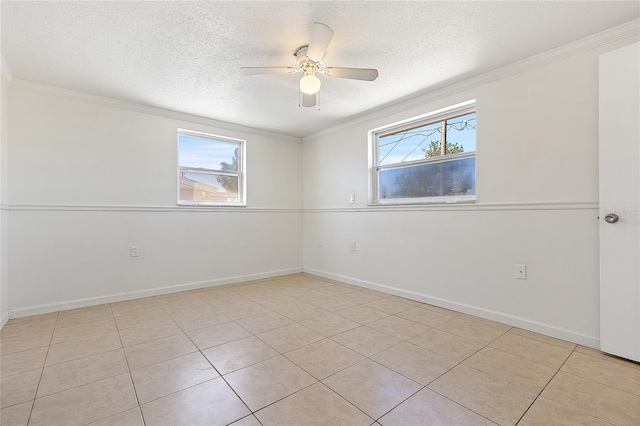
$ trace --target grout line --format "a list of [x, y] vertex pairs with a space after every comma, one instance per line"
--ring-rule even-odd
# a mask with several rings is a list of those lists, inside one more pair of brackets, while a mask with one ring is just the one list
[[42, 368], [40, 375], [39, 381], [34, 394], [32, 406], [27, 422], [29, 425], [35, 404], [35, 400], [36, 400], [44, 371], [45, 366], [48, 355], [55, 332], [56, 325], [59, 317], [59, 312], [57, 312], [55, 319], [54, 326], [49, 342], [47, 349], [47, 353], [45, 356], [45, 361]]
[[[413, 379], [371, 358], [372, 357], [406, 342], [418, 348], [442, 357], [452, 361], [450, 358], [408, 341], [417, 336], [413, 336], [408, 339], [399, 339], [399, 342], [389, 347], [368, 356], [362, 354], [334, 340], [331, 338], [343, 333], [351, 331], [360, 327], [365, 327], [372, 328], [368, 325], [379, 320], [371, 321], [363, 324], [356, 321], [358, 324], [355, 328], [330, 336], [326, 336], [311, 329], [302, 324], [302, 322], [330, 313], [354, 321], [347, 317], [334, 311], [329, 311], [313, 304], [313, 302], [332, 297], [342, 298], [349, 293], [335, 295], [324, 293], [327, 297], [310, 301], [304, 301], [292, 296], [290, 292], [292, 289], [299, 288], [300, 292], [311, 291], [319, 291], [318, 289], [305, 287], [303, 284], [314, 280], [314, 278], [300, 281], [296, 280], [286, 281], [284, 280], [280, 281], [275, 277], [265, 281], [259, 280], [255, 282], [235, 283], [223, 287], [232, 291], [228, 294], [206, 300], [202, 298], [192, 290], [187, 290], [173, 294], [174, 298], [183, 295], [190, 295], [196, 300], [203, 302], [212, 308], [215, 312], [219, 312], [223, 315], [225, 315], [209, 302], [228, 297], [240, 297], [251, 303], [255, 303], [268, 309], [269, 312], [252, 315], [234, 320], [230, 318], [224, 322], [188, 331], [191, 332], [210, 327], [231, 323], [231, 322], [245, 330], [249, 333], [251, 337], [255, 337], [266, 345], [272, 348], [279, 354], [245, 366], [227, 374], [230, 374], [266, 361], [281, 356], [301, 370], [315, 379], [314, 383], [297, 390], [255, 411], [252, 410], [229, 383], [224, 376], [203, 353], [203, 351], [238, 341], [249, 336], [235, 338], [230, 341], [215, 345], [209, 348], [201, 349], [196, 345], [188, 334], [181, 326], [177, 324], [174, 318], [163, 304], [159, 303], [158, 298], [154, 296], [150, 296], [178, 328], [180, 329], [181, 333], [157, 338], [146, 342], [142, 342], [132, 346], [138, 345], [184, 334], [197, 350], [188, 354], [181, 355], [165, 360], [158, 362], [161, 363], [198, 352], [204, 357], [218, 375], [218, 377], [204, 381], [176, 391], [153, 400], [154, 401], [165, 397], [216, 379], [221, 378], [225, 383], [243, 403], [251, 413], [244, 417], [234, 420], [234, 422], [245, 418], [249, 416], [253, 416], [257, 419], [255, 413], [267, 407], [285, 399], [316, 384], [320, 383], [332, 392], [363, 413], [370, 418], [372, 417], [335, 391], [326, 385], [323, 381], [366, 360], [369, 360], [400, 375], [405, 378], [421, 385], [422, 387], [394, 406], [389, 410], [376, 419], [374, 419], [374, 423], [423, 390], [428, 389], [433, 392], [489, 420], [487, 417], [428, 387], [434, 382], [458, 366], [463, 365], [468, 368], [478, 371], [491, 377], [512, 385], [531, 393], [536, 393], [503, 379], [481, 371], [464, 364], [469, 358], [488, 347], [497, 340], [513, 330], [513, 327], [504, 330], [474, 321], [468, 318], [463, 319], [472, 322], [475, 324], [501, 331], [502, 333], [487, 344], [476, 342], [467, 338], [448, 331], [437, 328], [445, 323], [460, 317], [461, 313], [433, 327], [415, 321], [397, 316], [404, 311], [393, 314], [381, 311], [387, 315], [383, 319], [387, 319], [393, 317], [400, 318], [430, 328], [422, 333], [418, 333], [418, 335], [428, 332], [430, 330], [436, 330], [483, 345], [485, 345], [460, 361], [453, 366], [437, 376], [426, 385], [417, 382]], [[363, 359], [339, 370], [321, 380], [287, 357], [286, 354], [323, 341], [328, 340], [360, 355]], [[261, 339], [258, 335], [259, 334], [285, 327], [294, 324], [298, 325], [322, 336], [322, 339], [312, 342], [283, 353], [278, 350]], [[295, 320], [263, 304], [269, 300], [280, 297], [286, 297], [298, 303], [312, 306], [326, 312], [318, 315], [300, 320]], [[270, 313], [275, 313], [282, 316], [293, 322], [258, 333], [253, 333], [237, 321], [249, 318], [259, 317]], [[117, 322], [116, 317], [113, 312], [112, 304], [108, 304], [111, 310], [112, 319], [116, 327], [116, 331], [120, 340], [121, 348], [115, 350], [122, 350], [125, 356], [125, 360], [127, 364], [128, 372], [136, 397], [137, 405], [144, 422], [144, 416], [141, 409], [140, 403], [132, 376], [131, 368], [124, 347]], [[556, 369], [555, 373], [547, 382], [520, 417], [517, 423], [520, 423], [530, 409], [565, 365], [574, 352], [582, 353], [577, 351], [578, 345], [575, 345], [560, 367]], [[47, 348], [47, 353], [45, 356], [45, 365], [50, 350], [55, 332], [58, 328], [63, 329], [67, 327], [84, 325], [99, 321], [103, 321], [109, 318], [58, 327], [58, 323], [61, 318], [59, 310], [56, 314], [53, 330]], [[272, 291], [278, 294], [272, 297], [262, 298], [255, 300], [246, 295], [258, 294], [262, 291]], [[612, 386], [575, 374], [564, 372], [581, 378], [631, 395], [635, 395]], [[343, 299], [356, 304], [352, 308], [363, 306], [376, 310], [379, 310], [368, 305], [369, 303], [384, 300], [385, 297], [372, 301], [368, 301], [360, 303], [354, 302], [348, 299]], [[523, 338], [539, 343], [563, 349], [561, 346], [554, 345], [545, 341], [525, 336], [521, 336], [516, 333], [511, 333]], [[491, 347], [491, 348], [508, 354], [537, 364], [549, 368], [554, 368], [519, 356], [503, 350]], [[43, 365], [35, 395], [37, 395], [42, 379], [44, 372], [45, 366]], [[432, 306], [421, 302], [419, 305], [411, 305], [407, 310], [420, 307]], [[34, 396], [29, 417], [29, 422], [33, 413], [36, 397]], [[281, 282], [282, 286], [277, 289], [270, 288], [271, 284]], [[587, 413], [572, 406], [569, 406], [594, 418], [600, 419], [593, 414]], [[60, 344], [80, 340], [78, 339], [72, 339], [64, 342], [60, 342]], [[397, 338], [392, 334], [379, 330], [375, 330]], [[587, 353], [587, 354], [582, 354], [600, 360], [599, 358]], [[144, 308], [142, 311], [134, 311], [129, 314], [145, 312]], [[100, 336], [107, 333], [101, 333], [90, 337]], [[604, 359], [602, 361], [614, 364], [613, 362]], [[331, 285], [338, 285], [341, 283], [331, 282]], [[116, 413], [108, 416], [110, 417], [121, 413]], [[25, 349], [27, 350], [38, 349], [36, 348]], [[283, 290], [288, 293], [282, 293]], [[390, 297], [393, 295], [388, 295], [386, 297]], [[397, 303], [403, 303], [398, 300]], [[23, 352], [22, 350], [15, 353]], [[236, 289], [235, 293], [232, 289]], [[86, 357], [76, 358], [81, 359]], [[149, 365], [156, 365], [157, 363]]]
[[533, 405], [538, 399], [560, 371], [561, 369], [573, 353], [575, 351], [575, 347], [571, 352], [566, 358], [562, 364], [556, 371], [552, 377], [547, 381], [546, 385], [542, 388], [538, 394], [527, 408], [520, 417], [516, 423], [517, 426], [520, 422], [522, 420]]

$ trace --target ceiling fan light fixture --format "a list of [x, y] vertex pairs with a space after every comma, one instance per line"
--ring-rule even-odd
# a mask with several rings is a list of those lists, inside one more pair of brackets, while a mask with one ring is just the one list
[[321, 82], [314, 74], [307, 74], [300, 79], [300, 89], [303, 93], [308, 94], [315, 94], [320, 90]]

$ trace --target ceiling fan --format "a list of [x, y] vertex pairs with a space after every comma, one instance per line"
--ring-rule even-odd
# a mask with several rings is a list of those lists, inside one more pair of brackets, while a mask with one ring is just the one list
[[293, 74], [302, 72], [304, 74], [300, 79], [299, 85], [302, 96], [300, 105], [304, 107], [314, 107], [317, 102], [317, 94], [322, 83], [315, 73], [332, 78], [340, 78], [373, 81], [378, 77], [378, 71], [374, 69], [331, 67], [321, 68], [323, 58], [327, 48], [333, 37], [334, 31], [326, 25], [316, 22], [313, 27], [309, 44], [298, 48], [294, 53], [297, 63], [297, 67], [244, 67], [240, 68], [241, 73], [248, 75], [271, 74]]

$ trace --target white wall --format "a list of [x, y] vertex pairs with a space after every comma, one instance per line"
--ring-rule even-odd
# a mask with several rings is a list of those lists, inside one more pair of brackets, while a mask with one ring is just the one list
[[0, 328], [9, 320], [8, 293], [7, 270], [7, 214], [6, 210], [7, 196], [7, 142], [8, 138], [7, 133], [7, 86], [3, 77], [0, 81]]
[[[404, 108], [396, 106], [336, 129], [303, 139], [304, 271], [375, 288], [382, 287], [399, 294], [597, 347], [599, 338], [598, 223], [598, 54], [635, 41], [634, 36], [592, 49], [447, 96], [424, 98], [424, 102], [409, 101]], [[477, 99], [477, 202], [472, 205], [437, 205], [414, 208], [367, 206], [368, 171], [367, 130], [472, 99]], [[527, 264], [528, 280], [514, 279], [515, 263]], [[356, 193], [356, 206], [348, 205], [349, 193]], [[351, 240], [357, 241], [357, 251], [348, 251]]]
[[[301, 147], [299, 139], [235, 126], [220, 128], [172, 118], [77, 99], [15, 81], [9, 88], [8, 181], [10, 189], [8, 200], [8, 260], [9, 308], [12, 317], [129, 297], [301, 271]], [[176, 206], [177, 128], [183, 128], [247, 140], [247, 208], [193, 208]], [[139, 245], [140, 257], [129, 258], [129, 245]]]

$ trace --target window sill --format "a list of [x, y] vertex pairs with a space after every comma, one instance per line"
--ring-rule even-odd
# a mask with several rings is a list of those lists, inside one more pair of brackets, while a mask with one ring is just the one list
[[243, 208], [248, 207], [243, 203], [233, 203], [235, 204], [227, 203], [223, 204], [219, 203], [214, 203], [192, 202], [178, 202], [177, 205], [179, 207], [219, 207], [226, 208], [224, 207], [239, 208]]
[[379, 200], [373, 203], [369, 203], [368, 206], [374, 207], [381, 206], [387, 207], [392, 206], [415, 206], [424, 205], [445, 204], [476, 203], [476, 195], [468, 195], [466, 196], [444, 197], [434, 197], [414, 199], [407, 199]]

